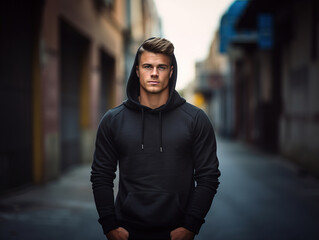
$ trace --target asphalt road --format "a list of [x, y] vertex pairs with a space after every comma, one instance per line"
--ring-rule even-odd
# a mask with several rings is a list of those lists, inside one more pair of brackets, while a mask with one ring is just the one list
[[[284, 159], [276, 155], [270, 155], [239, 142], [235, 142], [218, 139], [218, 153], [222, 175], [220, 187], [200, 233], [195, 240], [247, 240], [251, 239], [288, 240], [298, 239], [302, 240], [319, 239], [319, 180], [309, 175], [301, 174], [298, 168]], [[98, 216], [95, 207], [89, 180], [90, 165], [76, 167], [59, 179], [43, 186], [25, 188], [5, 196], [1, 196], [0, 203], [0, 240], [16, 239], [27, 240], [99, 240], [106, 239], [97, 221]]]
[[319, 239], [319, 180], [311, 176], [306, 174], [288, 161], [276, 155], [271, 155], [257, 150], [242, 143], [225, 141], [219, 140], [218, 153], [220, 160], [220, 166], [222, 174], [220, 181], [220, 187], [209, 213], [199, 235], [195, 240], [256, 240], [311, 240]]

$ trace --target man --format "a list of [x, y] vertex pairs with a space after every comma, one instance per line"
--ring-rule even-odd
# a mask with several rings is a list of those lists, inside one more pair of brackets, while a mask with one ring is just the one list
[[[119, 106], [108, 111], [101, 120], [97, 134], [95, 154], [92, 166], [91, 179], [96, 206], [99, 214], [99, 221], [103, 228], [104, 232], [109, 240], [192, 240], [199, 230], [209, 209], [219, 183], [218, 179], [220, 175], [216, 153], [216, 145], [214, 133], [211, 123], [204, 112], [198, 108], [186, 102], [175, 90], [177, 75], [177, 66], [172, 43], [162, 38], [152, 38], [143, 42], [136, 55], [127, 86], [127, 92], [128, 100]], [[119, 189], [114, 206], [113, 182], [117, 168], [119, 162]]]

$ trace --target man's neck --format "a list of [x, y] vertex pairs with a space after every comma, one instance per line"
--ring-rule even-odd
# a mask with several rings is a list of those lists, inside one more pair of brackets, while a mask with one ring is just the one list
[[166, 91], [159, 94], [149, 94], [151, 93], [143, 94], [142, 92], [139, 98], [140, 104], [148, 107], [152, 109], [155, 109], [165, 104], [166, 104], [167, 101], [169, 96], [169, 92], [167, 91]]

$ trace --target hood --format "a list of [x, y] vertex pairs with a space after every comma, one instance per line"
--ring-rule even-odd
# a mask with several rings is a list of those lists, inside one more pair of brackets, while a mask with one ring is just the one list
[[181, 105], [186, 102], [178, 93], [175, 89], [177, 78], [177, 64], [176, 59], [174, 53], [172, 57], [173, 73], [169, 81], [169, 96], [168, 100], [165, 105], [162, 105], [161, 107], [154, 109], [149, 108], [140, 104], [138, 99], [139, 95], [140, 84], [139, 83], [139, 79], [136, 73], [136, 67], [138, 63], [138, 50], [135, 57], [135, 58], [128, 81], [126, 91], [128, 99], [124, 103], [124, 105], [129, 108], [139, 110], [143, 109], [152, 112], [165, 112], [175, 108]]

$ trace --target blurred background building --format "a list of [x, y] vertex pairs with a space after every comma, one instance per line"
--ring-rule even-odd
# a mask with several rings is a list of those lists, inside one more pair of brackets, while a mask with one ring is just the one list
[[210, 117], [213, 122], [216, 129], [218, 129], [219, 133], [224, 135], [228, 135], [232, 124], [228, 124], [231, 122], [231, 118], [227, 114], [227, 109], [230, 109], [230, 106], [226, 106], [227, 102], [226, 99], [227, 91], [226, 91], [228, 80], [230, 79], [229, 74], [229, 70], [228, 59], [226, 55], [219, 52], [220, 38], [219, 31], [217, 31], [214, 36], [206, 59], [202, 61], [197, 62], [195, 67], [196, 72], [195, 79], [197, 80], [194, 87], [196, 94], [195, 92], [194, 103], [201, 108], [201, 104], [199, 104], [197, 99], [203, 99], [205, 104], [204, 108]]
[[0, 46], [1, 50], [0, 77], [0, 102], [1, 108], [0, 143], [0, 193], [30, 183], [42, 183], [58, 177], [73, 166], [82, 163], [89, 163], [92, 159], [96, 129], [102, 115], [110, 108], [121, 103], [125, 96], [125, 81], [137, 47], [146, 38], [161, 34], [161, 24], [152, 0], [36, 0], [31, 2], [25, 1], [5, 1], [1, 3], [0, 12]]
[[[102, 115], [110, 108], [120, 104], [125, 97], [125, 87], [137, 49], [143, 40], [152, 36], [162, 36], [161, 22], [153, 0], [36, 0], [31, 2], [19, 0], [2, 2], [0, 10], [0, 97], [1, 113], [0, 136], [0, 192], [33, 183], [41, 184], [58, 177], [73, 166], [91, 162], [94, 146], [96, 128]], [[196, 63], [195, 80], [180, 92], [208, 113], [219, 135], [239, 139], [268, 151], [282, 154], [319, 177], [319, 101], [318, 96], [319, 80], [319, 4], [317, 0], [294, 1], [254, 0], [235, 0], [221, 18], [219, 27], [213, 36], [206, 58]]]
[[[221, 19], [219, 30], [216, 34], [207, 58], [196, 65], [196, 90], [204, 96], [216, 129], [222, 136], [231, 136], [269, 151], [282, 154], [319, 177], [319, 127], [318, 123], [319, 109], [319, 101], [318, 97], [319, 83], [319, 20], [318, 16], [319, 8], [319, 1], [312, 0], [300, 1], [296, 0], [290, 1], [259, 0], [243, 1], [237, 0], [230, 6]], [[213, 47], [218, 42], [219, 47]]]

